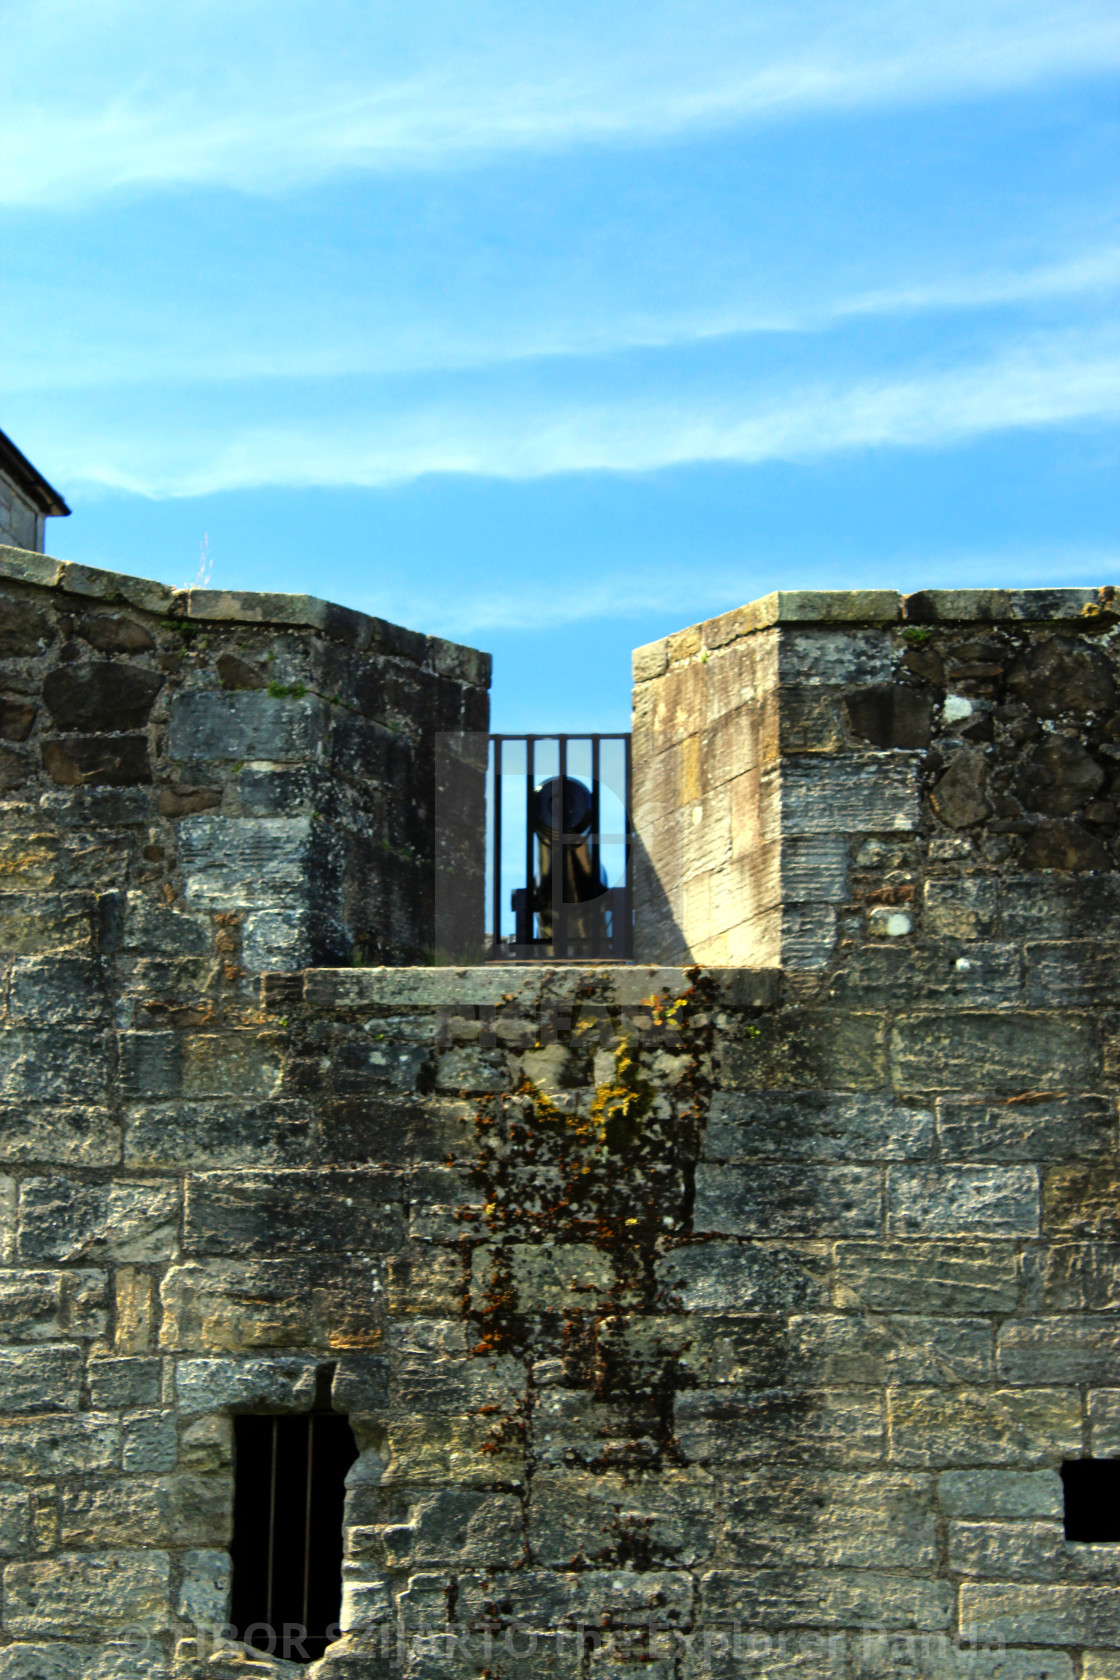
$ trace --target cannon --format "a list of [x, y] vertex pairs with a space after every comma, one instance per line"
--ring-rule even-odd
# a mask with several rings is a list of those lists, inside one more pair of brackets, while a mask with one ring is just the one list
[[[591, 791], [577, 778], [554, 776], [536, 787], [529, 798], [529, 818], [536, 841], [536, 865], [530, 887], [513, 890], [510, 901], [515, 914], [515, 945], [522, 949], [543, 944], [560, 946], [559, 954], [600, 954], [595, 947], [603, 946], [603, 954], [611, 954], [615, 910], [614, 893], [592, 854], [593, 797]], [[533, 938], [534, 915], [540, 920], [540, 940]]]

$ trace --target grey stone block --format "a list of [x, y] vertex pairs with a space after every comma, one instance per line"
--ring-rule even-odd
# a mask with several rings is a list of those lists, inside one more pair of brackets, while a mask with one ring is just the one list
[[949, 1567], [966, 1577], [990, 1580], [1030, 1580], [1047, 1581], [1105, 1579], [1115, 1576], [1116, 1554], [1115, 1546], [1069, 1546], [1066, 1541], [1062, 1521], [966, 1521], [949, 1523]]
[[807, 1385], [860, 1384], [943, 1384], [980, 1383], [990, 1379], [992, 1371], [992, 1329], [989, 1321], [981, 1319], [867, 1315], [861, 1314], [794, 1316], [790, 1321], [790, 1382]]
[[12, 965], [9, 995], [9, 1012], [12, 1025], [39, 1028], [86, 1023], [96, 1025], [104, 1022], [108, 1014], [108, 996], [99, 961], [89, 957], [53, 955], [39, 958], [18, 957]]
[[932, 1478], [919, 1474], [903, 1475], [875, 1470], [859, 1472], [777, 1467], [764, 1466], [743, 1472], [732, 1487], [728, 1503], [727, 1546], [733, 1561], [756, 1568], [793, 1567], [933, 1570], [938, 1553]]
[[152, 1406], [158, 1404], [161, 1397], [161, 1361], [156, 1358], [142, 1357], [92, 1358], [87, 1371], [92, 1408], [99, 1411]]
[[1019, 1003], [1022, 993], [1022, 962], [1017, 946], [978, 941], [969, 942], [953, 941], [931, 941], [921, 946], [880, 942], [857, 948], [832, 978], [828, 994], [835, 1002], [859, 1009], [895, 1009], [903, 999], [908, 1005], [968, 1008]]
[[828, 1298], [829, 1265], [827, 1251], [823, 1245], [740, 1244], [717, 1242], [677, 1248], [657, 1258], [655, 1275], [662, 1290], [679, 1299], [686, 1312], [701, 1309], [729, 1311], [782, 1312], [826, 1305]]
[[874, 1167], [754, 1164], [746, 1165], [700, 1164], [695, 1175], [694, 1228], [698, 1234], [720, 1234], [762, 1238], [876, 1235], [881, 1225], [881, 1175]]
[[998, 1331], [997, 1366], [1001, 1378], [1008, 1383], [1031, 1385], [1052, 1383], [1056, 1385], [1101, 1384], [1120, 1379], [1120, 1317], [1074, 1314], [1039, 1318], [1016, 1318], [1006, 1321]]
[[848, 1627], [941, 1629], [949, 1626], [955, 1602], [951, 1583], [878, 1570], [839, 1570], [787, 1569], [747, 1571], [712, 1571], [701, 1578], [700, 1597], [704, 1618], [719, 1621], [743, 1621], [749, 1626], [768, 1627], [812, 1624], [819, 1628]]
[[874, 1464], [882, 1458], [883, 1424], [880, 1396], [873, 1390], [772, 1390], [738, 1396], [724, 1388], [689, 1390], [677, 1394], [674, 1401], [675, 1435], [687, 1462], [720, 1465], [772, 1462], [778, 1458], [848, 1467]]
[[800, 1159], [863, 1160], [903, 1160], [931, 1156], [934, 1138], [933, 1114], [929, 1109], [897, 1103], [884, 1095], [821, 1091], [756, 1093], [726, 1091], [712, 1096], [702, 1150], [707, 1160], [743, 1161], [757, 1156]]
[[919, 827], [920, 813], [918, 754], [889, 753], [830, 758], [817, 755], [784, 759], [781, 774], [781, 818], [783, 835], [866, 833], [879, 831], [912, 832]]
[[146, 1411], [127, 1415], [122, 1422], [122, 1446], [121, 1465], [124, 1472], [144, 1475], [168, 1472], [175, 1468], [178, 1454], [177, 1418], [173, 1411]]
[[1052, 1014], [978, 1013], [949, 1015], [919, 1014], [901, 1016], [894, 1025], [891, 1042], [891, 1066], [896, 1087], [911, 1091], [976, 1091], [978, 1087], [993, 1093], [1094, 1088], [1099, 1076], [1099, 1049], [1095, 1025], [1087, 1020]]
[[1115, 943], [1084, 939], [1027, 943], [1024, 948], [1026, 975], [1026, 1001], [1030, 1007], [1057, 1007], [1075, 1009], [1114, 1006], [1120, 1001], [1120, 976], [1117, 972]]
[[1041, 1244], [1026, 1250], [1023, 1255], [1023, 1306], [1029, 1312], [1098, 1312], [1120, 1309], [1120, 1251], [1113, 1243], [1077, 1243], [1060, 1242]]
[[834, 904], [844, 902], [848, 895], [849, 842], [844, 835], [813, 835], [784, 837], [781, 848], [781, 886], [783, 898], [796, 903]]
[[83, 1103], [70, 1106], [49, 1105], [33, 1106], [22, 1104], [0, 1105], [0, 1161], [7, 1164], [54, 1163], [70, 1167], [104, 1167], [116, 1165], [121, 1159], [122, 1136], [120, 1124], [108, 1108]]
[[78, 1346], [62, 1344], [55, 1346], [0, 1348], [0, 1413], [75, 1411], [80, 1403], [82, 1378], [82, 1352]]
[[970, 941], [989, 937], [996, 931], [999, 903], [999, 881], [995, 876], [969, 875], [955, 878], [935, 877], [926, 881], [923, 888], [923, 915], [926, 932], [934, 937]]
[[0, 1419], [0, 1477], [39, 1480], [61, 1475], [82, 1475], [116, 1468], [120, 1450], [120, 1420], [112, 1415], [84, 1412], [52, 1416]]
[[169, 757], [179, 761], [218, 760], [237, 761], [252, 760], [280, 763], [314, 761], [322, 754], [329, 725], [330, 709], [318, 695], [275, 697], [264, 690], [239, 692], [208, 690], [182, 692], [174, 697], [170, 706]]
[[169, 1557], [164, 1551], [76, 1552], [7, 1566], [4, 1572], [4, 1627], [15, 1638], [57, 1633], [63, 1628], [72, 1636], [110, 1633], [123, 1628], [163, 1623], [169, 1611]]
[[13, 1341], [54, 1341], [65, 1335], [95, 1337], [105, 1334], [108, 1314], [107, 1274], [100, 1270], [74, 1267], [64, 1271], [26, 1268], [0, 1273], [0, 1319], [6, 1335]]
[[1057, 1645], [1120, 1645], [1120, 1585], [1057, 1585], [1030, 1583], [1000, 1584], [965, 1584], [961, 1586], [960, 1609], [962, 1627], [976, 1641]]
[[51, 1102], [102, 1102], [106, 1100], [109, 1077], [109, 1052], [107, 1038], [96, 1033], [55, 1028], [50, 1030], [10, 1030], [0, 1034], [0, 1095], [11, 1101]]
[[126, 896], [122, 943], [123, 950], [187, 956], [206, 956], [212, 948], [212, 933], [208, 920], [164, 905], [138, 891], [130, 891]]
[[1019, 1519], [1034, 1518], [1060, 1518], [1063, 1508], [1063, 1492], [1061, 1478], [1055, 1469], [1043, 1469], [1032, 1471], [991, 1470], [965, 1470], [944, 1472], [938, 1478], [938, 1500], [943, 1511], [950, 1517]]
[[275, 909], [287, 903], [302, 904], [307, 893], [308, 858], [313, 842], [310, 817], [238, 819], [201, 814], [184, 818], [178, 826], [181, 867], [185, 878], [187, 902], [195, 907], [222, 912], [259, 908]]
[[228, 1552], [213, 1550], [193, 1550], [182, 1554], [182, 1576], [177, 1604], [178, 1614], [195, 1627], [221, 1627], [228, 1620], [231, 1577], [231, 1560]]
[[1041, 1388], [919, 1389], [902, 1387], [888, 1391], [890, 1457], [898, 1465], [918, 1467], [951, 1467], [973, 1465], [1004, 1465], [1026, 1467], [1050, 1464], [1080, 1452], [1081, 1432], [1080, 1399], [1076, 1390]]
[[937, 1119], [942, 1155], [946, 1160], [960, 1161], [989, 1158], [1005, 1161], [1043, 1161], [1114, 1153], [1117, 1147], [1117, 1116], [1115, 1100], [1106, 1097], [1064, 1095], [1058, 1098], [1016, 1102], [992, 1103], [977, 1099], [940, 1098], [937, 1103]]
[[1094, 1457], [1120, 1457], [1120, 1387], [1092, 1390], [1088, 1397], [1088, 1418], [1090, 1429], [1091, 1452]]
[[405, 1232], [403, 1209], [389, 1199], [397, 1187], [391, 1174], [331, 1169], [316, 1172], [295, 1170], [270, 1172], [255, 1170], [240, 1173], [201, 1173], [189, 1176], [184, 1223], [184, 1248], [190, 1253], [259, 1255], [314, 1250], [329, 1253], [363, 1251], [376, 1254], [394, 1251], [403, 1245]]
[[179, 1360], [176, 1369], [176, 1388], [180, 1407], [185, 1415], [237, 1409], [283, 1412], [309, 1410], [314, 1399], [317, 1361], [307, 1356], [280, 1356], [272, 1358], [189, 1358]]
[[180, 1202], [178, 1184], [164, 1180], [82, 1183], [61, 1177], [24, 1179], [21, 1187], [18, 1250], [22, 1260], [33, 1262], [111, 1258], [119, 1262], [150, 1263], [170, 1259], [178, 1249]]
[[621, 1562], [637, 1548], [659, 1566], [687, 1566], [701, 1560], [712, 1546], [715, 1490], [707, 1474], [695, 1470], [626, 1477], [608, 1472], [597, 1474], [569, 1470], [538, 1473], [533, 1479], [528, 1518], [528, 1538], [534, 1561], [554, 1568], [591, 1567]]
[[224, 1101], [132, 1105], [126, 1112], [123, 1160], [132, 1168], [224, 1168], [272, 1166], [286, 1167], [307, 1164], [312, 1156], [312, 1113], [307, 1103], [287, 1100], [247, 1105]]
[[1047, 940], [1096, 939], [1102, 926], [1114, 926], [1120, 916], [1120, 873], [1064, 877], [1051, 871], [1036, 875], [1012, 876], [1001, 887], [1003, 933], [1006, 938]]
[[13, 1483], [2, 1483], [0, 1487], [0, 1557], [22, 1556], [28, 1548], [31, 1526], [32, 1496], [27, 1489]]
[[598, 1626], [654, 1625], [659, 1626], [687, 1625], [692, 1614], [693, 1584], [687, 1573], [659, 1570], [624, 1572], [587, 1571], [566, 1573], [526, 1570], [510, 1575], [485, 1576], [474, 1574], [460, 1576], [458, 1608], [461, 1619], [515, 1621], [528, 1629], [552, 1630], [560, 1626], [593, 1621]]
[[891, 1166], [887, 1181], [887, 1217], [889, 1233], [896, 1236], [1037, 1236], [1039, 1219], [1039, 1189], [1037, 1169], [1031, 1166], [924, 1166]]

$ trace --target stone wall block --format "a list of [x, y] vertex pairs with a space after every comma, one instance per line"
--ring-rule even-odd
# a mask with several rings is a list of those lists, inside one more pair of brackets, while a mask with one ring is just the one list
[[849, 1160], [903, 1160], [931, 1156], [934, 1142], [934, 1119], [931, 1109], [902, 1105], [881, 1094], [816, 1091], [772, 1093], [725, 1091], [712, 1096], [702, 1151], [707, 1160], [741, 1161], [756, 1157]]
[[170, 706], [169, 757], [180, 761], [217, 760], [253, 760], [279, 763], [315, 761], [323, 751], [331, 710], [317, 695], [273, 697], [268, 691], [231, 692], [220, 690], [180, 692]]
[[674, 1411], [676, 1439], [687, 1461], [712, 1467], [772, 1462], [778, 1458], [839, 1466], [860, 1466], [880, 1463], [884, 1441], [883, 1416], [880, 1395], [874, 1389], [800, 1390], [793, 1388], [753, 1393], [741, 1397], [720, 1388], [712, 1390], [685, 1390], [676, 1396]]
[[941, 1473], [937, 1480], [938, 1500], [942, 1510], [950, 1517], [1021, 1519], [1035, 1518], [1056, 1519], [1063, 1514], [1063, 1492], [1061, 1479], [1056, 1470], [1015, 1471], [1011, 1470], [958, 1470]]
[[62, 1177], [24, 1179], [20, 1193], [18, 1251], [21, 1260], [69, 1262], [104, 1258], [140, 1264], [167, 1260], [177, 1252], [179, 1236], [180, 1196], [178, 1185], [165, 1180], [82, 1183]]
[[1114, 1243], [1050, 1242], [1025, 1250], [1023, 1257], [1023, 1307], [1030, 1312], [1100, 1312], [1120, 1309], [1120, 1251]]
[[1120, 1168], [1110, 1163], [1066, 1164], [1050, 1166], [1044, 1171], [1042, 1194], [1044, 1232], [1053, 1239], [1115, 1240], [1120, 1231]]
[[1111, 1387], [1091, 1391], [1088, 1397], [1088, 1414], [1091, 1452], [1094, 1457], [1120, 1457], [1120, 1387]]
[[110, 1414], [79, 1412], [38, 1417], [0, 1418], [0, 1478], [38, 1480], [61, 1476], [78, 1476], [115, 1470], [119, 1464], [121, 1441], [120, 1417]]
[[104, 1167], [117, 1165], [121, 1158], [122, 1136], [121, 1126], [109, 1108], [84, 1103], [80, 1105], [0, 1105], [0, 1162], [13, 1165], [29, 1163], [55, 1163], [61, 1166]]
[[71, 1336], [97, 1337], [104, 1334], [107, 1320], [107, 1277], [103, 1271], [84, 1268], [72, 1268], [64, 1271], [21, 1268], [8, 1272], [0, 1272], [0, 1322], [7, 1340], [22, 1342], [54, 1341]]
[[61, 1344], [41, 1347], [11, 1348], [0, 1347], [0, 1414], [78, 1410], [81, 1396], [83, 1362], [81, 1349], [75, 1345]]
[[789, 1324], [790, 1345], [789, 1364], [790, 1382], [805, 1384], [976, 1384], [990, 1380], [992, 1373], [992, 1331], [990, 1321], [976, 1318], [933, 1318], [902, 1315], [829, 1314], [792, 1317]]
[[984, 1159], [1039, 1162], [1069, 1158], [1115, 1154], [1117, 1147], [1117, 1116], [1115, 1098], [1065, 1095], [1058, 1098], [1033, 1097], [1032, 1101], [992, 1103], [977, 1099], [941, 1098], [937, 1101], [937, 1127], [943, 1158], [952, 1161]]
[[12, 966], [8, 1004], [10, 1021], [15, 1026], [42, 1028], [81, 1023], [100, 1024], [106, 1020], [109, 1004], [100, 963], [87, 956], [18, 957]]
[[883, 831], [914, 832], [920, 821], [917, 755], [887, 755], [791, 758], [783, 762], [781, 777], [781, 821], [783, 835], [829, 835]]
[[161, 1623], [169, 1612], [169, 1559], [166, 1552], [125, 1550], [104, 1552], [76, 1552], [28, 1563], [11, 1563], [4, 1569], [4, 1630], [15, 1638], [57, 1633], [63, 1627], [72, 1636], [114, 1632], [136, 1624]]
[[310, 1172], [294, 1170], [274, 1172], [254, 1170], [241, 1173], [193, 1173], [188, 1179], [184, 1224], [184, 1245], [187, 1253], [255, 1256], [278, 1252], [337, 1251], [385, 1253], [403, 1245], [404, 1217], [400, 1204], [389, 1200], [395, 1185], [389, 1175], [331, 1170]]
[[873, 1167], [750, 1164], [746, 1165], [701, 1164], [696, 1170], [694, 1225], [697, 1234], [717, 1234], [763, 1238], [876, 1235], [881, 1225], [881, 1174]]
[[1030, 1166], [891, 1166], [887, 1176], [887, 1221], [890, 1234], [898, 1236], [1036, 1236], [1039, 1223], [1039, 1185], [1037, 1169]]
[[657, 1258], [656, 1275], [662, 1290], [670, 1299], [679, 1300], [686, 1311], [709, 1309], [754, 1312], [795, 1311], [827, 1304], [830, 1268], [827, 1249], [820, 1243], [797, 1244], [709, 1242], [677, 1248]]
[[954, 1592], [949, 1583], [879, 1570], [794, 1570], [712, 1571], [701, 1578], [700, 1598], [704, 1616], [715, 1623], [737, 1621], [761, 1628], [813, 1625], [818, 1628], [913, 1628], [929, 1630], [948, 1628], [954, 1607]]
[[967, 1243], [947, 1241], [840, 1242], [835, 1249], [835, 1303], [839, 1308], [875, 1311], [968, 1314], [1014, 1311], [1019, 1292], [1016, 1252], [1012, 1243], [973, 1239]]
[[728, 1551], [735, 1562], [758, 1568], [787, 1567], [901, 1569], [930, 1570], [938, 1556], [933, 1478], [922, 1474], [903, 1475], [877, 1470], [854, 1472], [784, 1466], [747, 1470], [732, 1488], [728, 1502]]
[[0, 1035], [3, 1057], [0, 1067], [0, 1095], [11, 1101], [50, 1102], [97, 1102], [105, 1100], [109, 1076], [109, 1044], [105, 1035], [66, 1028], [46, 1030], [10, 1030]]
[[1051, 1465], [1080, 1451], [1081, 1435], [1080, 1401], [1076, 1390], [1044, 1388], [927, 1390], [900, 1387], [888, 1391], [891, 1460], [903, 1466], [952, 1466], [1005, 1464], [1012, 1466]]
[[1056, 1385], [1097, 1384], [1120, 1378], [1120, 1320], [1111, 1316], [1087, 1314], [1007, 1320], [998, 1333], [997, 1365], [1000, 1376], [1005, 1382], [1029, 1385], [1052, 1383]]
[[979, 1584], [964, 1583], [961, 1588], [960, 1609], [962, 1626], [975, 1641], [1061, 1645], [1099, 1645], [1120, 1646], [1120, 1585]]
[[1052, 1013], [976, 1013], [951, 1015], [907, 1014], [896, 1020], [891, 1037], [891, 1068], [897, 1087], [913, 1091], [975, 1091], [980, 1076], [987, 1091], [1012, 1094], [1037, 1090], [1093, 1089], [1099, 1078], [1100, 1055], [1095, 1024], [1091, 1020]]

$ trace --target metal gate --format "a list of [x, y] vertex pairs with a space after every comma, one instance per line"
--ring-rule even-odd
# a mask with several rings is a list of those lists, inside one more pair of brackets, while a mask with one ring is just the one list
[[631, 740], [628, 734], [550, 735], [491, 735], [488, 774], [488, 953], [491, 961], [628, 960], [631, 954]]

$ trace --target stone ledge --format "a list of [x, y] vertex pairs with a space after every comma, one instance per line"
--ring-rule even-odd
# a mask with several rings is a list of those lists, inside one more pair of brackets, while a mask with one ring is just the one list
[[85, 566], [0, 544], [0, 578], [113, 603], [126, 603], [142, 611], [195, 622], [226, 622], [308, 628], [360, 650], [392, 655], [481, 687], [490, 686], [491, 656], [469, 647], [406, 629], [310, 595], [267, 592], [175, 589], [154, 581]]
[[1113, 599], [1112, 586], [1016, 590], [987, 589], [927, 590], [904, 595], [885, 590], [819, 591], [778, 591], [634, 650], [633, 673], [636, 684], [653, 680], [674, 664], [688, 661], [759, 631], [783, 626], [830, 625], [890, 626], [895, 624], [956, 623], [1011, 621], [1042, 623], [1086, 621], [1120, 611], [1120, 602]]
[[[383, 967], [305, 970], [300, 973], [269, 973], [262, 976], [261, 993], [265, 1008], [284, 1009], [301, 1002], [320, 1008], [358, 1008], [381, 1005], [397, 1007], [485, 1007], [507, 1002], [560, 1004], [574, 999], [579, 989], [594, 981], [608, 1001], [622, 1007], [636, 1007], [656, 992], [681, 997], [693, 984], [688, 968], [634, 964], [604, 965], [574, 963], [561, 966], [489, 964], [465, 967]], [[702, 973], [717, 985], [722, 1001], [736, 1008], [766, 1008], [777, 1001], [782, 975], [778, 969], [703, 969]]]

